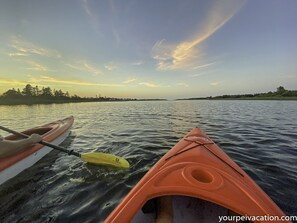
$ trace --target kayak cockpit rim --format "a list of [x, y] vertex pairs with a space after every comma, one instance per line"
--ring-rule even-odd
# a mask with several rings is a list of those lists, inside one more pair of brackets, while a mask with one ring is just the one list
[[[221, 217], [226, 216], [241, 216], [233, 211], [220, 205], [207, 201], [203, 199], [189, 196], [179, 195], [166, 195], [162, 196], [158, 196], [148, 200], [145, 203], [136, 213], [131, 221], [133, 223], [152, 223], [156, 221], [156, 219], [162, 210], [162, 206], [167, 205], [166, 211], [168, 212], [168, 208], [172, 210], [171, 214], [172, 216], [173, 222], [185, 222], [189, 223], [204, 222], [202, 223], [218, 222]], [[161, 198], [169, 198], [168, 200], [162, 201]], [[167, 202], [163, 204], [159, 202]]]
[[[23, 133], [30, 136], [31, 135], [35, 133], [35, 134], [39, 134], [39, 135], [43, 136], [50, 132], [53, 128], [51, 127], [39, 127], [32, 129], [22, 132]], [[14, 140], [21, 139], [23, 138], [15, 135], [10, 135], [4, 138], [8, 140]]]

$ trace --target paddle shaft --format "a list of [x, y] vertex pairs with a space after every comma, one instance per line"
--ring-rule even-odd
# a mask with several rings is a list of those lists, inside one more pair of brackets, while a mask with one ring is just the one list
[[[72, 150], [68, 150], [62, 147], [48, 143], [48, 142], [41, 140], [43, 141], [38, 142], [38, 143], [52, 148], [68, 154], [69, 155], [75, 155], [73, 156], [81, 157], [81, 154], [76, 152]], [[1, 129], [8, 132], [13, 134], [17, 136], [18, 136], [25, 138], [29, 138], [29, 136], [23, 133], [17, 132], [15, 131], [2, 126], [0, 126], [0, 130]]]

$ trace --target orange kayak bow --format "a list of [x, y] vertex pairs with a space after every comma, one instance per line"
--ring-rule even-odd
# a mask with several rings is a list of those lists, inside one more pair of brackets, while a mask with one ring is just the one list
[[157, 205], [159, 202], [151, 202], [162, 197], [170, 197], [171, 199], [173, 222], [219, 222], [224, 220], [239, 219], [240, 216], [244, 216], [251, 222], [292, 222], [286, 219], [285, 214], [259, 186], [208, 137], [199, 128], [195, 128], [189, 133], [155, 164], [150, 170], [136, 185], [106, 219], [105, 223], [142, 222], [155, 222], [158, 207], [148, 208], [151, 210], [146, 210], [149, 203]]

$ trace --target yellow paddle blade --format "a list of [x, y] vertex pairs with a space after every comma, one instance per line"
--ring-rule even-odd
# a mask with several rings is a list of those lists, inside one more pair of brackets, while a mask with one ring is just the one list
[[130, 166], [128, 161], [123, 158], [116, 156], [112, 154], [102, 153], [98, 152], [94, 152], [92, 153], [87, 153], [81, 154], [81, 159], [86, 162], [97, 165], [107, 165], [114, 166], [120, 168], [128, 169]]

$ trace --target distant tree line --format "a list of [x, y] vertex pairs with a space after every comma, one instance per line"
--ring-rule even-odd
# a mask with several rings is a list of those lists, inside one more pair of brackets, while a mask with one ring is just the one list
[[257, 99], [270, 100], [268, 99], [284, 100], [288, 99], [289, 100], [297, 100], [297, 90], [286, 90], [283, 86], [279, 86], [274, 92], [270, 91], [266, 93], [245, 94], [228, 95], [214, 96], [194, 98], [176, 99], [179, 100], [198, 100], [227, 99]]
[[226, 95], [211, 97], [207, 97], [210, 99], [214, 99], [233, 98], [268, 98], [293, 97], [297, 97], [297, 90], [286, 90], [283, 86], [279, 86], [275, 92], [269, 91], [271, 92], [263, 93], [249, 94], [231, 95]]
[[[30, 98], [34, 97], [45, 98], [71, 98], [68, 92], [69, 91], [64, 92], [60, 89], [61, 90], [53, 90], [49, 87], [44, 87], [40, 88], [37, 86], [33, 87], [32, 85], [28, 84], [22, 89], [24, 90], [20, 91], [20, 89], [17, 89], [17, 90], [14, 88], [8, 90], [2, 94], [2, 97], [7, 98]], [[79, 96], [74, 96], [77, 97]]]
[[0, 104], [30, 104], [45, 103], [68, 102], [72, 102], [95, 101], [126, 101], [137, 100], [135, 99], [122, 98], [98, 97], [96, 96], [95, 98], [91, 97], [81, 97], [75, 94], [71, 96], [68, 91], [64, 92], [60, 89], [59, 90], [53, 89], [53, 90], [49, 87], [43, 87], [41, 88], [37, 86], [33, 86], [28, 83], [22, 90], [13, 88], [6, 91], [0, 97]]

